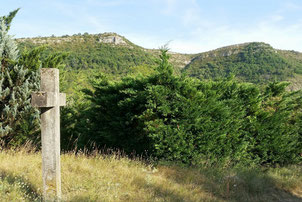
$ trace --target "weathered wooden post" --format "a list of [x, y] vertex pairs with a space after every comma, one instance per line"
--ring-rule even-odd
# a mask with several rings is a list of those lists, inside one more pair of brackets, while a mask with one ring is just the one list
[[43, 195], [45, 200], [51, 200], [55, 198], [61, 199], [61, 182], [60, 159], [60, 106], [64, 106], [66, 103], [66, 94], [59, 92], [59, 70], [54, 68], [41, 68], [41, 87], [40, 92], [36, 92], [32, 94], [32, 105], [41, 109], [41, 124], [42, 146], [42, 166], [43, 188]]

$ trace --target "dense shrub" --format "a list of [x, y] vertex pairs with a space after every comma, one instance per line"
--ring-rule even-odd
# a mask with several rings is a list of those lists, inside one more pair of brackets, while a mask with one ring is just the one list
[[86, 112], [79, 127], [88, 129], [77, 135], [79, 145], [83, 146], [90, 142], [100, 147], [106, 146], [122, 149], [128, 152], [146, 153], [156, 158], [183, 162], [188, 164], [211, 163], [220, 162], [231, 163], [284, 164], [293, 163], [301, 160], [300, 153], [302, 148], [301, 141], [301, 92], [288, 93], [284, 90], [288, 83], [271, 83], [264, 89], [252, 84], [238, 82], [231, 78], [218, 81], [201, 81], [183, 76], [179, 77], [173, 75], [172, 68], [168, 61], [167, 51], [163, 49], [160, 61], [159, 59], [157, 72], [149, 76], [143, 77], [129, 77], [119, 81], [112, 82], [103, 75], [98, 76], [92, 83], [94, 90], [85, 90], [92, 105]]

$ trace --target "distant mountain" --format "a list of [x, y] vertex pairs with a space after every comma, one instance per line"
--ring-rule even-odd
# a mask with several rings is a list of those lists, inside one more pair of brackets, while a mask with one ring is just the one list
[[[289, 81], [293, 83], [289, 88], [294, 90], [302, 88], [302, 53], [294, 51], [278, 50], [273, 48], [268, 44], [256, 42], [247, 43], [229, 46], [206, 52], [197, 54], [189, 54], [171, 53], [171, 63], [174, 65], [176, 74], [182, 73], [202, 79], [212, 79], [221, 78], [233, 75], [240, 80], [255, 83], [266, 83], [270, 81]], [[24, 38], [17, 39], [21, 48], [31, 48], [42, 45], [47, 45], [47, 52], [52, 51], [60, 51], [69, 52], [69, 56], [66, 62], [68, 67], [72, 69], [96, 69], [113, 74], [124, 75], [128, 73], [131, 67], [155, 65], [154, 59], [159, 55], [159, 49], [146, 49], [131, 42], [124, 37], [115, 33], [89, 34], [77, 34], [72, 36]]]
[[86, 69], [97, 68], [109, 73], [121, 73], [126, 71], [130, 67], [145, 64], [150, 65], [154, 64], [151, 53], [150, 54], [142, 48], [132, 43], [123, 37], [113, 33], [103, 33], [105, 34], [88, 35], [90, 34], [57, 37], [47, 37], [27, 38], [17, 39], [23, 49], [25, 47], [30, 48], [42, 45], [47, 45], [47, 52], [56, 51], [68, 52], [69, 56], [67, 60], [67, 66], [73, 69]]
[[186, 65], [182, 71], [188, 74], [188, 75], [202, 79], [209, 79], [225, 77], [232, 75], [235, 75], [239, 80], [255, 83], [266, 83], [270, 81], [290, 81], [299, 77], [302, 73], [302, 54], [294, 51], [275, 50], [269, 44], [252, 42], [254, 43], [248, 43], [230, 46], [217, 49], [209, 52], [201, 53], [194, 57], [188, 65]]

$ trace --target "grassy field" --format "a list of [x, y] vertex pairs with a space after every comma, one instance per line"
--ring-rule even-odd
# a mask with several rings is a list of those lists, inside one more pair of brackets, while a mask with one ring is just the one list
[[[67, 154], [63, 154], [61, 159], [62, 163], [62, 187], [63, 201], [182, 201], [298, 201], [302, 201], [302, 166], [293, 166], [280, 168], [242, 169], [204, 168], [186, 168], [179, 166], [166, 166], [162, 165], [156, 166], [147, 165], [138, 160], [133, 160], [117, 155], [95, 155], [88, 157], [84, 155]], [[41, 201], [41, 188], [42, 184], [41, 175], [41, 154], [28, 152], [25, 149], [20, 151], [0, 151], [0, 201]]]

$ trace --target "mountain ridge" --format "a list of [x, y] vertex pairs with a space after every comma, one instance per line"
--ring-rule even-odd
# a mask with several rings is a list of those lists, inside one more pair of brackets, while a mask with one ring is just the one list
[[[240, 80], [255, 83], [264, 83], [270, 81], [294, 81], [298, 86], [302, 85], [301, 74], [302, 76], [302, 53], [296, 51], [275, 49], [269, 44], [262, 42], [248, 42], [244, 43], [231, 45], [195, 54], [186, 54], [174, 52], [169, 52], [171, 57], [171, 63], [174, 65], [176, 74], [185, 73], [191, 76], [203, 79], [212, 79], [224, 77], [234, 74]], [[85, 33], [81, 34], [58, 36], [26, 38], [20, 38], [16, 39], [22, 48], [31, 48], [42, 45], [48, 46], [49, 51], [58, 51], [69, 52], [71, 55], [67, 61], [67, 65], [74, 69], [82, 69], [97, 68], [113, 74], [126, 74], [132, 66], [155, 65], [154, 58], [158, 57], [160, 52], [159, 49], [147, 49], [133, 43], [125, 37], [113, 32], [104, 32], [106, 33], [92, 34]], [[296, 89], [295, 87], [290, 89]]]
[[[145, 48], [142, 46], [135, 44], [126, 38], [126, 37], [114, 32], [102, 32], [104, 33], [91, 34], [85, 33], [81, 33], [70, 35], [66, 34], [66, 35], [57, 36], [51, 35], [53, 36], [45, 36], [27, 37], [23, 37], [15, 38], [18, 42], [33, 41], [43, 39], [48, 39], [53, 38], [53, 39], [57, 38], [61, 39], [68, 38], [77, 36], [81, 37], [90, 36], [98, 36], [102, 37], [109, 36], [116, 36], [123, 39], [124, 40], [128, 43], [144, 49], [150, 51], [154, 50], [158, 50], [160, 49], [152, 48]], [[223, 46], [205, 51], [196, 53], [182, 53], [175, 51], [169, 51], [170, 54], [178, 54], [191, 55], [195, 55], [212, 52], [214, 51], [226, 49], [238, 48], [242, 47], [251, 43], [268, 44], [264, 42], [256, 41], [252, 41], [250, 42], [246, 42], [235, 44], [234, 44]], [[282, 51], [291, 52], [295, 54], [301, 54], [301, 59], [302, 57], [302, 52], [301, 52], [294, 50], [280, 49], [272, 48], [277, 51]], [[42, 45], [45, 42], [41, 42]], [[109, 43], [111, 42], [106, 42]]]

